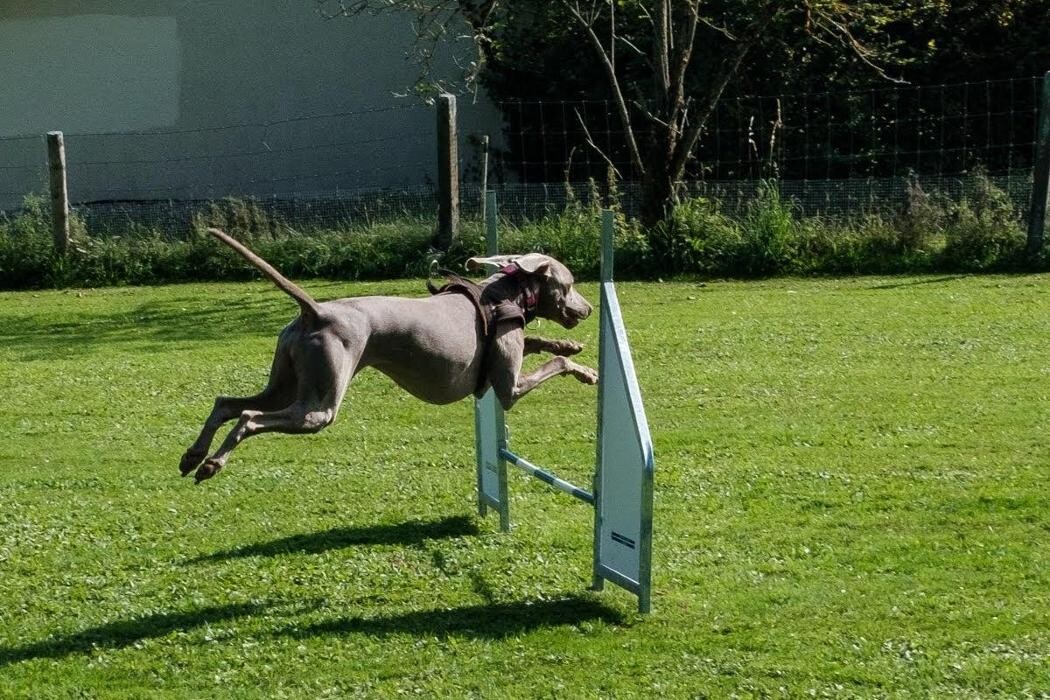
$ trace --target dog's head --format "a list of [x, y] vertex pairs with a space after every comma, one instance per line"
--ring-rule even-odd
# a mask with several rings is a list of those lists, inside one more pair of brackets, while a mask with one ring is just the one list
[[[593, 306], [574, 288], [574, 279], [567, 267], [555, 259], [539, 253], [530, 253], [525, 255], [503, 255], [491, 257], [476, 257], [468, 259], [466, 266], [468, 270], [477, 270], [498, 271], [513, 263], [525, 275], [536, 282], [537, 295], [536, 306], [536, 315], [556, 322], [566, 328], [572, 328], [590, 315]], [[485, 281], [494, 281], [500, 278], [498, 274]]]

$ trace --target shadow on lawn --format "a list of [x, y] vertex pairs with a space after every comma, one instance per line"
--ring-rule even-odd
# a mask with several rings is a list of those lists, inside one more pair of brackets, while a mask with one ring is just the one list
[[961, 276], [956, 275], [952, 276], [947, 276], [915, 280], [893, 283], [887, 283], [870, 286], [869, 289], [876, 290], [889, 290], [922, 285], [939, 284], [950, 282], [962, 279]]
[[587, 596], [575, 595], [563, 599], [548, 601], [525, 601], [506, 603], [494, 603], [443, 610], [429, 610], [377, 617], [347, 617], [303, 627], [288, 628], [275, 632], [279, 636], [290, 636], [298, 639], [355, 634], [374, 636], [405, 634], [440, 637], [459, 636], [475, 638], [501, 639], [537, 629], [578, 624], [589, 621], [596, 621], [615, 625], [624, 623], [623, 614]]
[[455, 516], [436, 520], [422, 521], [410, 521], [406, 523], [344, 528], [338, 528], [312, 533], [296, 535], [222, 551], [188, 560], [185, 564], [196, 564], [252, 557], [270, 557], [291, 554], [316, 554], [331, 550], [360, 545], [391, 545], [414, 546], [429, 540], [448, 539], [477, 535], [479, 531], [473, 520], [466, 516]]
[[277, 336], [283, 326], [295, 317], [295, 307], [278, 297], [270, 298], [263, 296], [250, 299], [242, 294], [227, 300], [180, 297], [146, 302], [108, 313], [89, 312], [73, 317], [66, 315], [57, 319], [0, 312], [0, 344], [20, 354], [23, 359], [34, 360], [97, 351], [122, 343], [135, 343], [147, 350], [170, 351], [170, 343], [190, 341], [220, 341], [235, 337]]
[[[297, 316], [296, 303], [267, 283], [255, 282], [213, 290], [164, 293], [162, 298], [153, 298], [155, 293], [145, 289], [139, 297], [131, 288], [126, 301], [121, 296], [110, 302], [110, 307], [123, 306], [114, 310], [102, 311], [71, 294], [60, 313], [53, 315], [42, 312], [0, 312], [0, 345], [19, 353], [26, 361], [98, 351], [120, 343], [135, 343], [145, 351], [170, 352], [170, 342], [228, 341], [232, 337], [263, 337], [276, 339], [282, 328]], [[348, 292], [346, 282], [315, 282], [308, 283], [309, 291], [319, 300], [338, 298]], [[379, 294], [401, 291], [400, 284], [374, 284], [359, 288], [360, 293]], [[416, 296], [426, 296], [425, 290], [420, 282]]]
[[28, 660], [46, 658], [55, 659], [79, 653], [86, 653], [98, 649], [121, 649], [146, 639], [162, 637], [170, 633], [227, 621], [238, 618], [259, 614], [276, 606], [272, 604], [257, 603], [213, 606], [182, 611], [159, 613], [127, 620], [120, 620], [85, 629], [68, 635], [52, 637], [36, 643], [15, 647], [0, 647], [0, 667]]
[[[292, 627], [274, 632], [274, 636], [301, 638], [359, 633], [372, 635], [413, 634], [444, 637], [452, 635], [491, 638], [501, 638], [540, 628], [577, 624], [588, 621], [598, 621], [617, 625], [624, 619], [620, 613], [585, 597], [571, 597], [557, 601], [492, 604], [371, 618], [346, 618], [305, 627]], [[317, 608], [312, 603], [255, 603], [213, 606], [181, 611], [158, 613], [127, 620], [119, 620], [22, 646], [0, 647], [0, 668], [35, 659], [56, 659], [103, 650], [128, 648], [143, 640], [163, 637], [174, 632], [185, 631], [269, 612], [276, 608], [290, 608], [290, 615]]]

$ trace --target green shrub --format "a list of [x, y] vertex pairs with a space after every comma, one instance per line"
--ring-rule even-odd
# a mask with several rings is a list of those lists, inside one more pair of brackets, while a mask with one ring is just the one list
[[1026, 240], [1023, 224], [1007, 194], [995, 186], [985, 174], [977, 173], [975, 194], [960, 201], [954, 208], [945, 230], [945, 244], [942, 254], [944, 267], [966, 271], [979, 271], [1014, 268], [1020, 265], [1023, 259]]
[[880, 242], [886, 246], [886, 251], [909, 258], [917, 256], [921, 258], [935, 252], [943, 239], [943, 234], [952, 204], [926, 192], [918, 181], [913, 178], [907, 185], [904, 206], [893, 224], [897, 235], [893, 238], [885, 238]]
[[[1050, 269], [1050, 252], [1046, 248], [1033, 259], [1025, 259], [1023, 225], [1008, 196], [979, 173], [975, 191], [958, 203], [911, 183], [903, 210], [896, 215], [801, 216], [794, 204], [782, 197], [775, 183], [764, 183], [755, 199], [738, 215], [727, 214], [715, 198], [693, 197], [676, 204], [668, 220], [647, 234], [616, 205], [616, 274], [619, 279], [675, 275], [762, 276], [781, 274], [873, 274], [954, 270]], [[72, 213], [70, 251], [63, 257], [53, 251], [50, 211], [46, 197], [30, 196], [17, 216], [0, 218], [0, 288], [10, 289], [250, 279], [260, 274], [204, 231], [213, 224], [231, 231], [284, 273], [294, 278], [376, 279], [426, 275], [432, 258], [447, 269], [460, 270], [467, 257], [484, 252], [484, 227], [480, 221], [464, 221], [455, 249], [439, 255], [432, 250], [433, 221], [411, 218], [342, 230], [297, 231], [250, 200], [222, 200], [195, 218], [186, 240], [173, 241], [157, 231], [130, 226], [123, 236], [88, 237], [82, 220]], [[517, 225], [501, 222], [501, 250], [513, 252], [545, 252], [565, 262], [579, 279], [597, 279], [600, 259], [600, 197], [593, 191], [587, 205], [569, 191], [569, 206], [540, 220]]]
[[195, 214], [193, 218], [193, 228], [203, 234], [206, 228], [211, 227], [220, 228], [235, 237], [250, 240], [266, 235], [272, 237], [283, 232], [286, 226], [279, 218], [271, 216], [263, 209], [258, 201], [252, 198], [239, 198], [227, 197], [220, 200], [209, 202], [205, 211]]
[[51, 286], [55, 257], [51, 227], [51, 215], [47, 199], [41, 196], [31, 195], [24, 198], [22, 211], [14, 218], [0, 221], [0, 287], [8, 289], [36, 288], [43, 286]]
[[750, 204], [744, 219], [743, 240], [738, 265], [739, 272], [745, 275], [765, 276], [794, 271], [796, 267], [795, 251], [798, 241], [798, 224], [791, 204], [782, 198], [776, 183], [766, 182], [760, 187], [757, 198]]
[[737, 267], [742, 251], [744, 237], [739, 223], [721, 211], [718, 201], [702, 197], [687, 198], [675, 206], [668, 221], [664, 222], [651, 233], [658, 240], [656, 246], [666, 257], [662, 270], [671, 273], [696, 273], [708, 275], [730, 275]]

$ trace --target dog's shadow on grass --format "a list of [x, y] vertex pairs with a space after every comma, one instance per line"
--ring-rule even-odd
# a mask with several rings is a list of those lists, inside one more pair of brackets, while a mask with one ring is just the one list
[[252, 603], [211, 606], [193, 609], [152, 614], [125, 620], [118, 620], [92, 627], [70, 634], [53, 636], [41, 641], [15, 647], [0, 647], [0, 668], [20, 662], [36, 659], [56, 659], [80, 653], [90, 653], [102, 649], [122, 649], [147, 639], [163, 637], [171, 633], [230, 621], [236, 619], [264, 613], [278, 605], [270, 603]]
[[[541, 628], [581, 624], [590, 620], [619, 625], [624, 619], [621, 614], [587, 597], [574, 596], [558, 600], [487, 604], [443, 610], [419, 611], [387, 616], [364, 618], [349, 617], [307, 626], [291, 626], [272, 632], [273, 638], [303, 638], [357, 634], [377, 635], [416, 634], [431, 637], [460, 636], [499, 639]], [[297, 601], [221, 605], [146, 615], [127, 620], [117, 620], [64, 635], [55, 635], [41, 641], [20, 646], [0, 647], [0, 668], [26, 661], [41, 659], [60, 659], [70, 656], [131, 647], [142, 641], [255, 616], [272, 613], [281, 608], [288, 608], [286, 616], [292, 617], [321, 607], [319, 602]]]
[[319, 637], [336, 637], [359, 634], [368, 636], [411, 635], [442, 638], [455, 637], [502, 639], [544, 628], [580, 625], [589, 621], [620, 626], [625, 620], [623, 614], [591, 597], [584, 595], [572, 595], [561, 599], [538, 601], [495, 602], [454, 608], [417, 611], [371, 617], [345, 617], [321, 622], [305, 627], [290, 627], [276, 632], [275, 636], [303, 639]]
[[[624, 621], [622, 614], [587, 595], [574, 595], [554, 600], [497, 602], [490, 588], [480, 578], [474, 582], [475, 591], [488, 602], [474, 606], [406, 612], [388, 615], [344, 617], [304, 626], [295, 624], [273, 631], [273, 638], [304, 638], [361, 634], [376, 636], [407, 634], [443, 637], [456, 636], [499, 639], [547, 627], [578, 625], [590, 621], [616, 625]], [[0, 647], [0, 667], [37, 659], [58, 659], [78, 654], [131, 647], [144, 640], [163, 637], [170, 634], [266, 614], [286, 607], [285, 617], [291, 618], [322, 606], [316, 601], [281, 601], [220, 605], [151, 614], [124, 620], [117, 620], [20, 646]], [[431, 540], [477, 535], [478, 528], [470, 517], [458, 516], [429, 521], [414, 521], [398, 524], [336, 529], [292, 536], [223, 551], [189, 560], [188, 565], [242, 558], [302, 553], [313, 554], [343, 547], [362, 545], [417, 546]]]
[[393, 545], [406, 546], [417, 546], [429, 540], [449, 539], [478, 535], [479, 531], [474, 521], [466, 516], [454, 516], [442, 519], [357, 527], [335, 528], [318, 532], [294, 535], [269, 541], [251, 544], [190, 559], [184, 563], [190, 565], [253, 557], [271, 557], [292, 554], [317, 554], [332, 550], [355, 546]]

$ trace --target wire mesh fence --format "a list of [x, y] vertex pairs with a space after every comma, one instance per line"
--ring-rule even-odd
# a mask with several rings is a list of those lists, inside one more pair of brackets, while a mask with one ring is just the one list
[[[929, 86], [893, 86], [866, 90], [744, 97], [723, 100], [708, 122], [687, 171], [683, 188], [738, 202], [756, 189], [754, 183], [767, 179], [782, 182], [781, 189], [806, 211], [836, 213], [894, 206], [906, 192], [908, 183], [916, 181], [951, 196], [962, 196], [976, 172], [988, 175], [1008, 192], [1020, 208], [1026, 204], [1031, 193], [1030, 179], [1035, 155], [1035, 134], [1041, 96], [1042, 78], [1015, 79]], [[614, 103], [601, 101], [523, 102], [502, 103], [500, 107], [508, 126], [504, 151], [500, 155], [501, 170], [516, 173], [525, 182], [578, 182], [593, 178], [604, 181], [610, 163], [624, 182], [636, 182], [640, 176], [630, 159]]]
[[[169, 237], [185, 236], [198, 217], [261, 214], [291, 230], [338, 229], [403, 218], [432, 218], [438, 209], [436, 140], [433, 109], [419, 103], [399, 102], [384, 106], [250, 123], [212, 125], [193, 129], [115, 133], [66, 134], [69, 187], [75, 208], [90, 234], [158, 231]], [[893, 86], [845, 92], [745, 97], [723, 100], [702, 135], [681, 190], [687, 195], [717, 198], [729, 211], [747, 206], [764, 180], [777, 180], [781, 193], [803, 212], [834, 215], [899, 210], [911, 184], [956, 200], [973, 191], [977, 172], [1007, 193], [1020, 211], [1030, 202], [1042, 79], [1020, 78], [933, 86]], [[532, 220], [560, 212], [570, 203], [607, 198], [609, 163], [616, 169], [618, 202], [631, 215], [640, 201], [638, 174], [627, 157], [623, 130], [612, 103], [600, 101], [526, 101], [498, 104], [503, 134], [493, 134], [486, 181], [498, 192], [504, 217]], [[47, 163], [43, 136], [0, 138], [0, 210], [17, 211], [26, 193], [47, 193]], [[461, 131], [460, 159], [462, 216], [478, 216], [481, 200], [480, 131]], [[458, 111], [469, 120], [473, 105], [465, 104]]]

